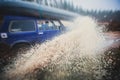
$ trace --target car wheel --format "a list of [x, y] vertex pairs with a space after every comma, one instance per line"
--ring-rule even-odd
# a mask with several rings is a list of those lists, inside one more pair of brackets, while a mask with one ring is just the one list
[[19, 44], [15, 45], [11, 50], [11, 54], [12, 52], [13, 56], [15, 56], [19, 54], [25, 54], [29, 49], [30, 51], [31, 45], [27, 44]]

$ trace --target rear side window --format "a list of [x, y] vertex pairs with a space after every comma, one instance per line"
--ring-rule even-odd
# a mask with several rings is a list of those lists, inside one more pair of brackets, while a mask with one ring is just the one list
[[20, 32], [31, 31], [35, 31], [35, 22], [32, 20], [15, 20], [17, 21], [12, 21], [10, 22], [10, 26], [9, 31], [12, 32]]

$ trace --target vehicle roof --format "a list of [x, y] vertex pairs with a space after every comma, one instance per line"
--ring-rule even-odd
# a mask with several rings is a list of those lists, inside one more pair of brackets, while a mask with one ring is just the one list
[[75, 18], [79, 15], [68, 11], [63, 10], [51, 7], [49, 7], [37, 4], [38, 3], [33, 3], [25, 1], [19, 1], [3, 0], [4, 1], [0, 1], [0, 14], [3, 15], [12, 15], [27, 16], [39, 18], [54, 19], [70, 20], [76, 19]]
[[4, 18], [6, 20], [10, 20], [8, 19], [12, 20], [16, 19], [16, 20], [20, 19], [24, 20], [25, 19], [38, 19], [34, 17], [22, 16], [17, 16], [9, 15], [5, 15]]

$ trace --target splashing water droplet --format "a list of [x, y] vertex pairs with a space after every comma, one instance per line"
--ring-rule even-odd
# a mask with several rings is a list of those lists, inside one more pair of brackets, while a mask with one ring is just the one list
[[94, 80], [101, 79], [104, 74], [105, 76], [105, 72], [102, 67], [101, 57], [103, 52], [104, 52], [104, 47], [105, 39], [102, 32], [102, 29], [98, 27], [97, 23], [92, 19], [88, 17], [80, 17], [73, 22], [69, 23], [68, 28], [70, 29], [66, 33], [56, 37], [53, 40], [49, 41], [46, 42], [40, 45], [37, 45], [25, 54], [22, 55], [24, 56], [18, 56], [12, 65], [12, 68], [6, 70], [6, 76], [11, 79], [20, 79], [20, 80], [24, 78], [27, 79], [32, 80], [32, 77], [28, 78], [28, 76], [26, 78], [26, 74], [27, 75], [31, 74], [34, 75], [34, 72], [38, 70], [46, 71], [46, 73], [44, 75], [44, 79], [47, 80], [69, 80], [73, 79], [90, 80]]

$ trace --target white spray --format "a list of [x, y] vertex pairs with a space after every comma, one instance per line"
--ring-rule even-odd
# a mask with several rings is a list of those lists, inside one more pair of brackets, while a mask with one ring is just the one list
[[40, 45], [37, 45], [32, 49], [25, 54], [21, 56], [17, 57], [17, 58], [12, 65], [12, 68], [8, 69], [9, 67], [10, 66], [7, 67], [6, 72], [6, 76], [10, 79], [16, 79], [20, 80], [24, 78], [25, 80], [27, 79], [32, 80], [32, 78], [25, 77], [25, 75], [33, 74], [36, 70], [40, 69], [44, 71], [45, 70], [48, 72], [44, 75], [44, 79], [47, 80], [73, 80], [73, 79], [77, 80], [76, 78], [83, 80], [86, 80], [101, 79], [104, 74], [105, 76], [105, 72], [102, 68], [101, 56], [104, 51], [104, 46], [105, 40], [101, 28], [98, 28], [98, 26], [95, 21], [88, 17], [80, 17], [73, 22], [72, 22], [68, 25], [69, 31], [64, 34], [61, 35], [54, 38], [53, 40], [49, 41], [46, 42]]

